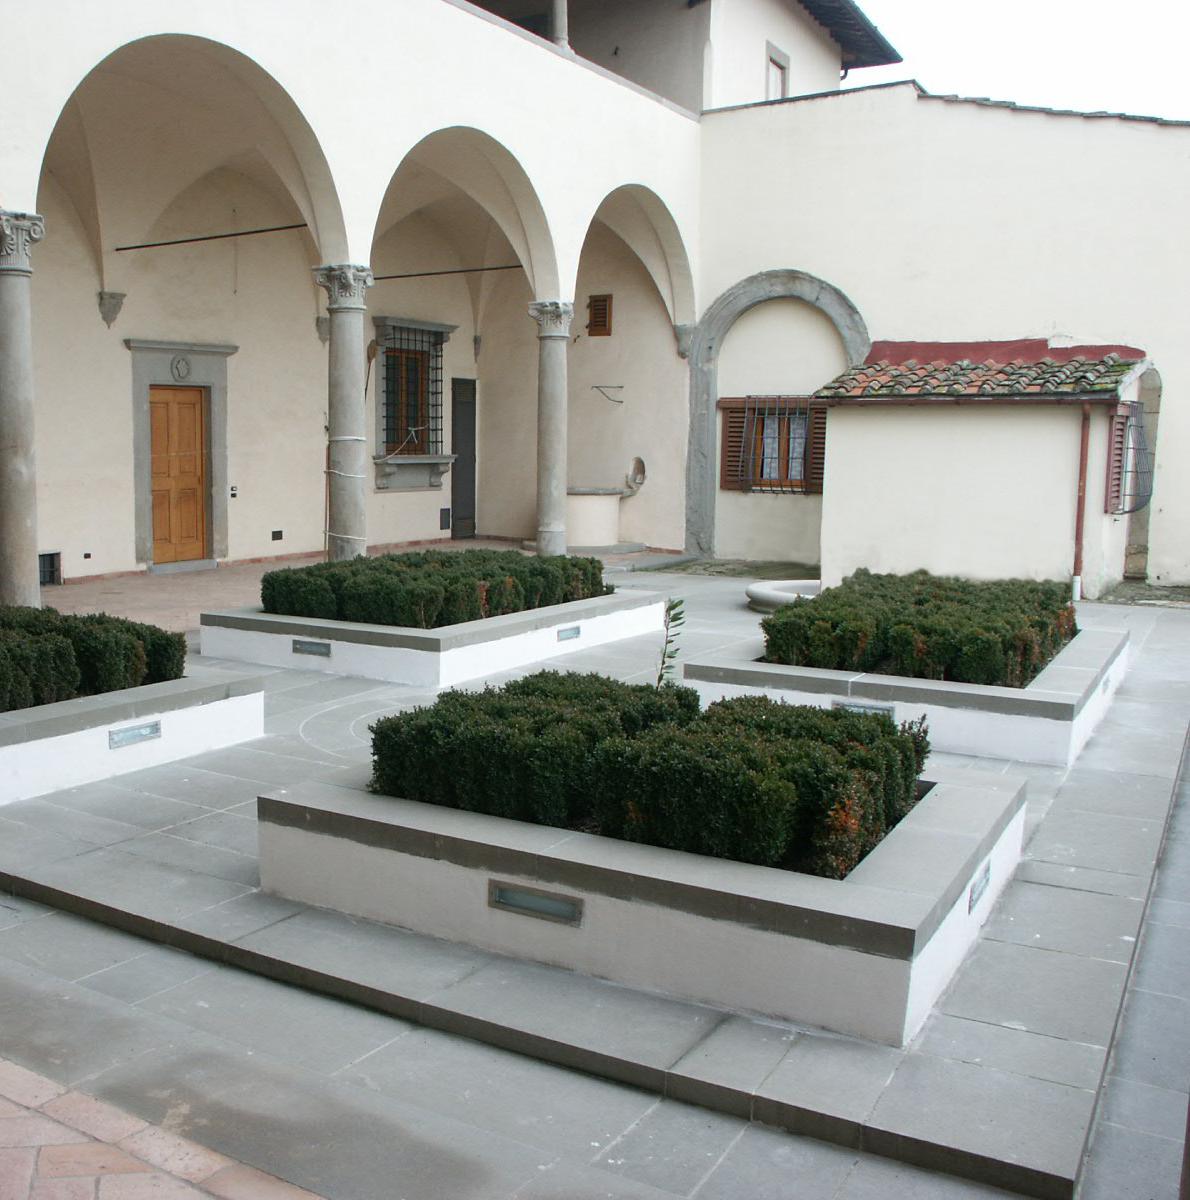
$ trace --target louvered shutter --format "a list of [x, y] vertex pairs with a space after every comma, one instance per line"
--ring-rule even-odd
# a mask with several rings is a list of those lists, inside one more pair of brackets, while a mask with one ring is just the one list
[[825, 407], [812, 405], [809, 409], [805, 470], [805, 492], [809, 494], [822, 494], [824, 485], [827, 410]]
[[1105, 493], [1105, 512], [1110, 514], [1123, 512], [1124, 498], [1123, 494], [1127, 441], [1128, 417], [1126, 410], [1111, 414], [1109, 429], [1106, 484]]
[[612, 295], [608, 294], [590, 295], [588, 302], [588, 322], [587, 331], [590, 336], [610, 336], [612, 329]]
[[746, 463], [748, 457], [745, 452], [745, 437], [748, 424], [748, 414], [744, 408], [725, 408], [722, 412], [722, 442], [720, 452], [720, 489], [743, 490], [744, 482], [741, 464]]

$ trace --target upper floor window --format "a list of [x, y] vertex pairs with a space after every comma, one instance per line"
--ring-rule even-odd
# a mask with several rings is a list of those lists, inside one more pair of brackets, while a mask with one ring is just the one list
[[588, 302], [588, 318], [587, 331], [589, 336], [610, 336], [612, 331], [612, 302], [613, 298], [611, 294], [590, 295]]
[[788, 96], [789, 57], [771, 43], [767, 43], [766, 85], [765, 100], [783, 99]]

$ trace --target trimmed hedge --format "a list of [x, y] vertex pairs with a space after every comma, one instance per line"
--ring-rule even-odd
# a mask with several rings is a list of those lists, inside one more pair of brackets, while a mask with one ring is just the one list
[[600, 559], [569, 556], [535, 558], [512, 551], [473, 550], [456, 552], [430, 550], [277, 570], [262, 576], [261, 599], [264, 612], [372, 624], [433, 628], [611, 593], [612, 588], [604, 584]]
[[64, 615], [51, 608], [0, 607], [0, 712], [169, 680], [182, 677], [185, 658], [185, 636], [152, 626], [105, 615]]
[[1023, 688], [1078, 631], [1067, 583], [1018, 580], [975, 582], [917, 572], [905, 576], [875, 575], [861, 569], [838, 585], [811, 598], [799, 598], [762, 620], [768, 662]]
[[443, 693], [434, 705], [382, 719], [373, 726], [373, 791], [470, 811], [581, 830], [685, 851], [842, 878], [917, 801], [917, 779], [929, 747], [922, 722], [897, 728], [887, 716], [784, 706], [756, 696], [718, 702], [699, 714], [697, 692], [674, 686], [627, 685], [601, 676], [543, 672], [495, 690]]

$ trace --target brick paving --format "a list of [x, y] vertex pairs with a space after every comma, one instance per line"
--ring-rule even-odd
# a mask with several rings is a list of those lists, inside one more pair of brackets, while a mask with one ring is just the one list
[[222, 1200], [320, 1200], [324, 1199], [120, 1110], [81, 1091], [69, 1089], [4, 1059], [0, 1059], [0, 1200], [196, 1200], [203, 1197], [218, 1197]]

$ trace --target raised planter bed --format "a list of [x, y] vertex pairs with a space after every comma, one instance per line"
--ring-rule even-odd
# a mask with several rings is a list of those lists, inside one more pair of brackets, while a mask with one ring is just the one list
[[1117, 631], [1083, 630], [1023, 689], [763, 663], [764, 643], [760, 637], [718, 654], [684, 663], [684, 683], [697, 689], [704, 703], [732, 696], [761, 694], [790, 703], [887, 711], [897, 722], [926, 716], [932, 748], [939, 751], [1065, 766], [1071, 765], [1108, 709], [1129, 664], [1129, 634]]
[[166, 763], [263, 736], [263, 681], [225, 672], [208, 671], [195, 678], [185, 678], [69, 700], [0, 714], [0, 805]]
[[844, 881], [825, 879], [387, 797], [333, 785], [309, 784], [258, 799], [261, 886], [272, 894], [460, 942], [714, 1005], [794, 1021], [897, 1046], [912, 1038], [960, 963], [1019, 859], [1024, 819], [1024, 783], [965, 770], [934, 773], [934, 786], [920, 803]]
[[660, 593], [624, 592], [430, 629], [369, 624], [267, 614], [258, 608], [210, 612], [201, 614], [201, 653], [213, 657], [280, 667], [290, 667], [438, 688], [662, 629], [665, 603]]

